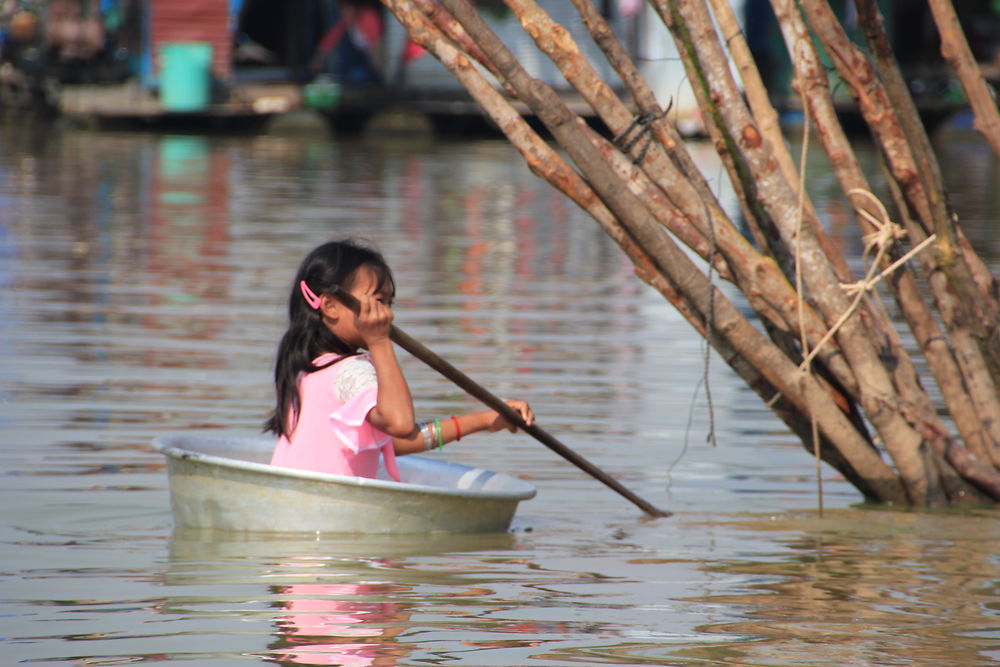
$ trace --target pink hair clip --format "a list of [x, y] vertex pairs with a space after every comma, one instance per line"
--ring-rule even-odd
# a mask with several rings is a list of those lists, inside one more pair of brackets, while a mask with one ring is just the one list
[[310, 289], [305, 280], [301, 280], [299, 286], [300, 286], [300, 290], [305, 300], [310, 307], [315, 310], [319, 310], [321, 303], [321, 299]]

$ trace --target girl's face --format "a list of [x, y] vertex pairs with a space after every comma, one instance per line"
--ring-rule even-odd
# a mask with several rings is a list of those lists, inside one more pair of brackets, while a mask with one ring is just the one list
[[[338, 338], [354, 348], [365, 348], [365, 342], [357, 327], [357, 318], [353, 311], [334, 297], [330, 296], [334, 311], [327, 314], [327, 325]], [[391, 306], [392, 298], [389, 281], [379, 289], [379, 281], [375, 272], [368, 265], [362, 265], [354, 272], [350, 286], [347, 291], [360, 301], [370, 298], [374, 298], [381, 303]]]

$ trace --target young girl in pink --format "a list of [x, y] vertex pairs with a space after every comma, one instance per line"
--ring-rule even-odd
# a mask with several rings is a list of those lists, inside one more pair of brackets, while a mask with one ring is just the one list
[[[411, 396], [389, 337], [395, 287], [392, 272], [378, 251], [351, 241], [335, 241], [319, 246], [305, 257], [294, 280], [289, 303], [289, 326], [279, 345], [275, 369], [277, 407], [264, 428], [280, 437], [271, 460], [272, 465], [343, 475], [375, 477], [381, 455], [387, 472], [395, 481], [400, 481], [394, 457], [438, 447], [478, 431], [516, 430], [493, 409], [416, 423]], [[357, 314], [329, 293], [337, 286], [348, 291], [361, 303]], [[507, 401], [529, 425], [535, 418], [527, 402]]]

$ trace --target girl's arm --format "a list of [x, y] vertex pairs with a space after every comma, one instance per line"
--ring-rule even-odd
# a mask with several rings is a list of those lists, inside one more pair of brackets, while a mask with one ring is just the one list
[[410, 391], [397, 359], [389, 333], [393, 316], [391, 307], [378, 295], [367, 295], [358, 299], [361, 305], [357, 320], [358, 333], [362, 336], [375, 369], [378, 382], [377, 403], [367, 415], [367, 421], [380, 430], [393, 437], [407, 437], [420, 434], [414, 422], [414, 413]]
[[376, 406], [368, 413], [367, 420], [374, 426], [392, 437], [404, 437], [420, 434], [415, 424], [413, 404], [408, 385], [398, 363], [392, 343], [387, 340], [385, 345], [370, 346], [368, 350], [374, 366], [378, 380], [378, 396]]
[[[445, 444], [474, 433], [485, 431], [494, 432], [505, 428], [512, 432], [517, 431], [516, 427], [508, 422], [494, 410], [469, 413], [454, 417], [440, 418], [441, 434], [441, 444]], [[394, 448], [397, 455], [416, 453], [426, 450], [422, 433], [417, 428], [416, 432], [406, 437], [394, 437]], [[527, 402], [508, 399], [507, 404], [520, 414], [521, 418], [530, 426], [535, 422], [534, 414]], [[430, 445], [430, 449], [437, 447], [438, 443], [436, 437]]]

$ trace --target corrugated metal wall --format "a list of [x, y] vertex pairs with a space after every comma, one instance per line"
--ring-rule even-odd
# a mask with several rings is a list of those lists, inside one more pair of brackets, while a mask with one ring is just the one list
[[158, 77], [160, 69], [159, 56], [159, 45], [164, 43], [200, 41], [211, 42], [213, 49], [212, 74], [217, 80], [228, 81], [232, 74], [232, 40], [230, 28], [230, 0], [150, 0], [149, 34], [154, 76]]

